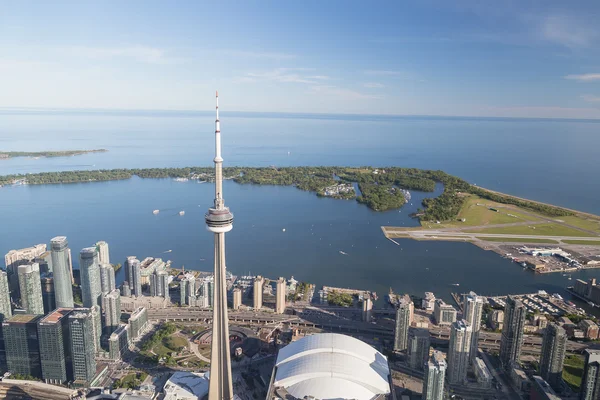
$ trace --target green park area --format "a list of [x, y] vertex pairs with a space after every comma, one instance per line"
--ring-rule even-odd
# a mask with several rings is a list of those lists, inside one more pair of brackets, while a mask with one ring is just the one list
[[582, 356], [576, 355], [569, 355], [565, 358], [564, 363], [563, 372], [562, 376], [565, 382], [574, 390], [578, 390], [581, 384], [584, 366], [584, 360]]
[[147, 373], [143, 372], [135, 372], [128, 374], [117, 380], [113, 384], [113, 388], [115, 389], [119, 388], [134, 389], [138, 388], [147, 377]]
[[557, 222], [561, 222], [581, 228], [587, 230], [596, 232], [600, 235], [600, 218], [594, 218], [590, 216], [582, 215], [576, 216], [567, 216], [561, 217], [556, 219]]

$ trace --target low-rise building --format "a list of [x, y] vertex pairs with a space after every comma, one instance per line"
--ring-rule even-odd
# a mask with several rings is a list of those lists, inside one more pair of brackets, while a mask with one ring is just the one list
[[531, 382], [530, 400], [562, 400], [542, 377], [533, 375]]
[[492, 310], [488, 315], [488, 325], [489, 325], [491, 329], [498, 330], [503, 330], [504, 312], [503, 310]]
[[435, 300], [434, 312], [434, 316], [435, 320], [438, 325], [450, 325], [456, 321], [457, 313], [453, 306], [445, 303], [442, 299]]
[[515, 387], [524, 392], [528, 392], [531, 386], [531, 382], [528, 377], [524, 370], [517, 366], [511, 369], [510, 374], [511, 379]]
[[200, 399], [204, 398], [208, 394], [209, 384], [209, 380], [208, 373], [199, 373], [178, 371], [174, 373], [166, 382], [163, 388], [164, 400]]
[[593, 340], [598, 339], [599, 329], [598, 325], [591, 320], [582, 320], [578, 325], [578, 326], [583, 332], [585, 338]]
[[422, 300], [421, 305], [422, 308], [428, 311], [432, 311], [434, 310], [435, 302], [436, 299], [434, 294], [431, 292], [425, 292], [425, 296]]
[[491, 387], [493, 377], [492, 377], [491, 373], [482, 358], [476, 357], [473, 363], [473, 371], [475, 375], [478, 382], [482, 387], [487, 388]]

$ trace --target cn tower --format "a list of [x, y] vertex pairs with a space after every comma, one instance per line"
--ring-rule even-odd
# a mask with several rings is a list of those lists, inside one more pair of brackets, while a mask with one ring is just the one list
[[211, 357], [209, 385], [209, 400], [233, 400], [233, 395], [228, 322], [225, 270], [226, 270], [225, 253], [225, 233], [232, 229], [233, 215], [224, 204], [222, 186], [222, 172], [221, 141], [218, 101], [218, 91], [216, 97], [215, 146], [215, 192], [214, 207], [209, 208], [205, 216], [206, 225], [208, 230], [214, 233], [214, 252], [215, 260], [214, 265], [213, 322]]

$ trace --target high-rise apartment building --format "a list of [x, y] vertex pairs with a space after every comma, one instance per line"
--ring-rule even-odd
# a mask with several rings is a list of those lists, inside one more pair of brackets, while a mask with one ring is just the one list
[[51, 243], [51, 252], [55, 298], [57, 308], [73, 308], [74, 304], [73, 299], [71, 264], [67, 238], [63, 236], [52, 238]]
[[422, 371], [429, 357], [430, 341], [430, 335], [428, 330], [417, 328], [409, 330], [408, 339], [407, 357], [410, 368]]
[[111, 334], [108, 340], [109, 346], [109, 356], [111, 360], [118, 360], [122, 359], [123, 355], [127, 353], [129, 349], [130, 344], [129, 333], [129, 325], [122, 324]]
[[37, 322], [43, 316], [39, 315], [21, 314], [12, 317], [2, 322], [2, 327], [5, 345], [6, 359], [8, 370], [14, 374], [29, 375], [34, 377], [41, 378], [41, 366], [37, 328]]
[[366, 296], [363, 300], [362, 307], [362, 321], [366, 322], [370, 322], [372, 318], [373, 308], [373, 302], [371, 298]]
[[275, 310], [277, 314], [281, 314], [285, 313], [286, 305], [286, 282], [285, 278], [281, 277], [277, 280], [276, 289], [276, 308]]
[[447, 366], [442, 353], [435, 350], [425, 366], [422, 396], [423, 400], [444, 400], [444, 390], [445, 374]]
[[100, 263], [99, 266], [100, 275], [101, 291], [103, 293], [108, 293], [116, 289], [115, 274], [114, 268], [109, 264], [104, 263]]
[[548, 325], [545, 329], [542, 346], [540, 361], [540, 375], [553, 389], [560, 390], [562, 383], [562, 378], [563, 362], [565, 357], [567, 340], [567, 333], [560, 325], [552, 323]]
[[503, 330], [501, 335], [500, 354], [500, 360], [504, 369], [509, 370], [518, 362], [520, 358], [523, 339], [524, 327], [526, 316], [526, 309], [523, 303], [519, 300], [511, 296], [507, 296], [504, 312]]
[[151, 296], [156, 297], [163, 297], [166, 299], [170, 299], [169, 288], [169, 276], [167, 272], [163, 270], [158, 270], [150, 275], [150, 288]]
[[131, 295], [138, 297], [142, 296], [142, 286], [141, 265], [140, 261], [134, 256], [129, 256], [125, 263], [126, 271], [126, 281], [128, 282], [131, 289]]
[[258, 310], [262, 309], [263, 297], [263, 291], [264, 279], [262, 276], [258, 276], [254, 279], [253, 288], [253, 305], [255, 310]]
[[129, 332], [131, 342], [132, 341], [140, 339], [145, 332], [148, 328], [148, 316], [146, 308], [140, 307], [133, 312], [130, 316], [128, 323], [130, 327]]
[[584, 351], [585, 357], [585, 364], [582, 379], [582, 383], [580, 387], [580, 391], [579, 400], [596, 400], [600, 399], [600, 350], [591, 349], [587, 349]]
[[101, 307], [97, 305], [92, 306], [94, 307], [89, 308], [92, 317], [93, 335], [93, 339], [95, 350], [97, 353], [101, 351], [102, 320], [102, 314]]
[[6, 271], [10, 289], [14, 300], [18, 300], [20, 297], [20, 288], [18, 280], [18, 266], [31, 263], [36, 258], [42, 255], [46, 250], [46, 244], [39, 244], [34, 246], [17, 250], [10, 250], [5, 256]]
[[408, 335], [410, 323], [410, 314], [412, 301], [410, 301], [405, 298], [401, 298], [399, 302], [398, 307], [396, 310], [396, 314], [394, 336], [394, 351], [403, 351], [407, 349], [408, 343]]
[[438, 325], [450, 325], [456, 321], [457, 317], [457, 313], [453, 306], [445, 303], [442, 299], [436, 299], [434, 307], [434, 316], [435, 320]]
[[96, 373], [96, 364], [94, 356], [96, 349], [94, 342], [94, 328], [93, 315], [89, 309], [77, 309], [68, 315], [69, 332], [71, 347], [71, 353], [73, 369], [73, 377], [75, 386], [80, 386], [84, 387], [89, 385]]
[[108, 293], [103, 294], [103, 304], [102, 311], [104, 318], [104, 330], [106, 334], [110, 334], [117, 329], [120, 324], [121, 316], [121, 307], [120, 294], [119, 290], [116, 289]]
[[8, 277], [7, 272], [0, 270], [0, 323], [4, 320], [10, 318], [12, 315], [11, 302], [10, 297]]
[[54, 288], [54, 281], [51, 273], [41, 273], [41, 290], [43, 303], [44, 313], [47, 314], [56, 309], [55, 293]]
[[131, 288], [128, 281], [124, 281], [121, 286], [121, 295], [125, 297], [131, 297], [132, 295]]
[[104, 241], [100, 241], [96, 243], [96, 246], [98, 254], [98, 260], [100, 264], [110, 264], [109, 249], [109, 248], [108, 244]]
[[479, 333], [480, 329], [482, 316], [483, 312], [484, 298], [472, 292], [464, 296], [464, 317], [463, 319], [472, 327], [471, 347], [469, 357], [470, 361], [474, 361], [477, 354]]
[[81, 250], [80, 255], [80, 263], [81, 285], [83, 307], [92, 308], [94, 305], [101, 306], [101, 284], [100, 271], [98, 261], [98, 255], [96, 247], [89, 247]]
[[451, 327], [448, 355], [448, 379], [450, 384], [461, 384], [465, 382], [467, 377], [467, 371], [469, 364], [469, 356], [471, 347], [472, 327], [463, 320], [460, 320], [453, 323]]
[[236, 288], [233, 289], [233, 308], [234, 310], [238, 310], [241, 307], [242, 303], [242, 291], [241, 289], [236, 287]]
[[69, 331], [68, 316], [74, 309], [60, 308], [45, 316], [39, 320], [37, 328], [41, 363], [42, 378], [46, 383], [57, 384], [64, 384], [72, 379], [71, 353]]
[[39, 267], [38, 263], [32, 263], [34, 264], [20, 265], [18, 268], [19, 283], [21, 296], [21, 307], [25, 310], [27, 314], [42, 315], [44, 314], [44, 307], [42, 295], [42, 290]]
[[190, 274], [186, 274], [180, 281], [180, 305], [196, 305], [196, 280], [194, 276]]

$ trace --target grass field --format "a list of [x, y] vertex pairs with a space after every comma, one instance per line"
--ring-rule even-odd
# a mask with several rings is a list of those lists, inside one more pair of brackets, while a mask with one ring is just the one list
[[564, 243], [572, 244], [591, 245], [600, 245], [600, 240], [596, 241], [597, 240], [563, 240]]
[[[536, 217], [523, 214], [515, 209], [510, 209], [503, 205], [483, 199], [473, 195], [469, 195], [458, 216], [456, 221], [446, 221], [440, 224], [424, 221], [421, 222], [422, 227], [431, 228], [439, 228], [462, 227], [487, 225], [531, 221], [539, 221], [540, 219]], [[499, 213], [488, 209], [498, 207]], [[465, 218], [465, 223], [459, 220]]]
[[480, 233], [507, 234], [531, 235], [542, 236], [560, 236], [583, 237], [593, 237], [594, 235], [561, 225], [549, 223], [547, 224], [542, 224], [502, 227], [486, 228], [479, 230], [465, 230], [465, 232]]
[[521, 238], [496, 238], [482, 237], [478, 237], [477, 239], [485, 241], [496, 242], [506, 242], [529, 243], [543, 243], [558, 244], [558, 242], [554, 240], [547, 239]]
[[565, 382], [575, 390], [576, 390], [581, 386], [584, 365], [584, 361], [583, 357], [575, 355], [569, 355], [565, 358], [564, 363], [563, 372], [562, 376]]
[[176, 336], [171, 335], [163, 339], [163, 345], [169, 349], [173, 351], [179, 351], [183, 346], [183, 348], [187, 347], [188, 341], [184, 337]]
[[594, 219], [588, 218], [584, 216], [579, 217], [577, 216], [567, 216], [565, 217], [561, 217], [556, 220], [558, 220], [571, 225], [576, 226], [580, 228], [596, 232], [600, 234], [600, 219]]

